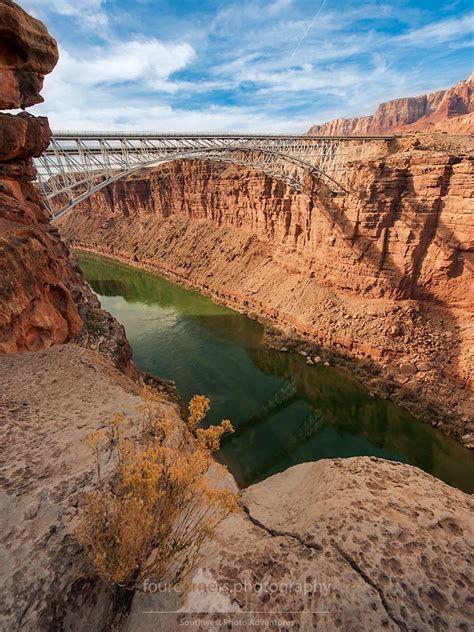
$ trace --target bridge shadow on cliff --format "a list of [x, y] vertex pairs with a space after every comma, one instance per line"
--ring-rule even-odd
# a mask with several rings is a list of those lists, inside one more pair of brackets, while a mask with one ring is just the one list
[[[411, 197], [398, 198], [383, 222], [378, 227], [374, 237], [366, 236], [360, 231], [363, 202], [370, 203], [370, 194], [363, 190], [353, 191], [351, 195], [358, 208], [356, 221], [352, 220], [344, 210], [345, 202], [333, 198], [323, 190], [315, 191], [311, 204], [324, 215], [339, 234], [343, 243], [347, 243], [358, 261], [368, 266], [377, 278], [383, 280], [389, 294], [396, 299], [414, 301], [420, 310], [424, 325], [429, 328], [439, 347], [434, 355], [424, 355], [423, 361], [447, 378], [461, 378], [464, 369], [459, 361], [462, 343], [459, 333], [458, 320], [452, 306], [430, 290], [421, 280], [423, 269], [430, 247], [435, 246], [446, 253], [446, 260], [452, 259], [447, 273], [448, 279], [461, 275], [467, 262], [453, 258], [453, 247], [449, 245], [453, 238], [453, 232], [440, 219], [444, 206], [443, 197], [446, 193], [452, 165], [447, 165], [440, 190], [439, 199], [433, 202], [433, 208], [417, 200], [412, 178], [407, 176], [404, 193]], [[402, 270], [389, 251], [390, 231], [397, 231], [396, 222], [403, 221], [413, 235], [419, 234], [419, 241], [411, 250], [409, 271]], [[377, 245], [385, 230], [382, 249]], [[444, 337], [447, 330], [455, 333], [449, 338]], [[419, 227], [420, 217], [424, 218], [421, 231]], [[448, 366], [449, 358], [453, 358], [455, 364]]]

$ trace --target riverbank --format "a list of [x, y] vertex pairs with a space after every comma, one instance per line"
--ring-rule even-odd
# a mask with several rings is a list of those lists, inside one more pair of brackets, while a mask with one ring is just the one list
[[297, 332], [286, 322], [281, 322], [274, 311], [260, 309], [260, 305], [249, 300], [246, 309], [242, 309], [242, 298], [238, 295], [216, 292], [208, 285], [200, 283], [190, 275], [178, 274], [167, 266], [156, 262], [141, 262], [110, 251], [110, 249], [74, 242], [73, 246], [81, 251], [108, 257], [138, 269], [146, 270], [164, 277], [189, 289], [196, 290], [210, 298], [215, 302], [225, 305], [262, 323], [265, 328], [265, 342], [269, 347], [280, 350], [298, 352], [305, 356], [308, 363], [316, 362], [329, 363], [348, 371], [351, 375], [356, 377], [371, 393], [393, 401], [419, 419], [458, 439], [462, 438], [463, 427], [458, 428], [444, 418], [441, 412], [433, 406], [433, 402], [421, 399], [419, 392], [403, 379], [399, 381], [391, 374], [384, 373], [383, 365], [373, 360], [354, 357], [340, 345], [330, 347], [320, 344], [309, 331]]
[[369, 391], [365, 383], [323, 355], [308, 357], [301, 347], [299, 352], [280, 352], [268, 346], [269, 328], [227, 307], [219, 305], [195, 290], [187, 289], [154, 273], [137, 269], [112, 259], [81, 252], [78, 258], [85, 277], [99, 296], [102, 306], [124, 326], [138, 368], [174, 381], [184, 400], [188, 401], [197, 393], [206, 395], [212, 401], [207, 420], [217, 425], [223, 417], [232, 420], [235, 432], [225, 440], [218, 457], [229, 469], [242, 489], [299, 463], [329, 458], [374, 456], [415, 465], [446, 482], [467, 492], [474, 492], [474, 456], [453, 439], [427, 424], [422, 424], [396, 404]]
[[284, 347], [295, 341], [312, 346], [308, 351], [318, 358], [321, 348], [364, 368], [363, 380], [373, 389], [400, 402], [413, 413], [468, 445], [474, 444], [474, 313], [472, 309], [472, 190], [474, 179], [474, 164], [467, 148], [441, 145], [436, 138], [405, 138], [384, 157], [353, 163], [349, 175], [351, 195], [332, 199], [320, 191], [313, 197], [295, 191], [257, 171], [202, 161], [183, 161], [140, 172], [103, 189], [57, 221], [65, 240], [130, 263], [138, 263], [276, 328], [281, 332], [271, 343]]

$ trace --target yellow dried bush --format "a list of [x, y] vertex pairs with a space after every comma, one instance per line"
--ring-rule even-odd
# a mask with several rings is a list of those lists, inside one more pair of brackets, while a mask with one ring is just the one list
[[207, 397], [200, 395], [195, 395], [190, 401], [188, 409], [189, 409], [189, 413], [187, 421], [188, 427], [192, 429], [203, 420], [207, 413], [210, 407], [210, 401]]
[[[212, 462], [212, 452], [219, 449], [222, 436], [234, 430], [229, 420], [222, 421], [220, 425], [196, 430], [197, 440], [192, 448], [180, 446], [173, 448], [167, 444], [171, 424], [166, 414], [162, 396], [148, 386], [144, 389], [140, 410], [143, 418], [139, 429], [130, 429], [125, 439], [124, 426], [126, 422], [123, 416], [116, 414], [109, 424], [109, 432], [99, 431], [88, 437], [88, 442], [94, 452], [97, 470], [97, 484], [95, 490], [86, 495], [82, 508], [77, 536], [90, 555], [100, 576], [109, 584], [138, 588], [145, 578], [151, 576], [171, 583], [180, 581], [192, 568], [204, 544], [212, 535], [222, 519], [239, 509], [236, 495], [229, 490], [211, 486], [205, 476]], [[190, 430], [203, 420], [209, 408], [209, 399], [196, 395], [190, 402], [187, 423]], [[105, 485], [101, 475], [101, 460], [106, 453], [116, 458], [116, 469]]]

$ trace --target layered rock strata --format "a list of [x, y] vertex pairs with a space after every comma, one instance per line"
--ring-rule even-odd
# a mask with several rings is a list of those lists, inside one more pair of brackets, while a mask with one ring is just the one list
[[472, 117], [474, 110], [474, 73], [466, 80], [458, 83], [450, 88], [414, 97], [396, 99], [379, 105], [374, 115], [346, 119], [340, 118], [318, 125], [313, 126], [308, 130], [308, 135], [355, 135], [401, 133], [425, 130], [430, 131], [436, 130], [449, 132], [455, 134], [474, 134], [474, 121]]
[[[433, 139], [429, 147], [412, 138], [381, 159], [354, 163], [350, 178], [352, 195], [333, 199], [322, 193], [314, 199], [296, 192], [262, 174], [241, 168], [195, 161], [175, 163], [113, 183], [64, 217], [59, 226], [63, 235], [77, 246], [160, 272], [233, 307], [277, 324], [289, 337], [294, 330], [308, 342], [383, 366], [388, 395], [401, 400], [416, 413], [416, 402], [423, 402], [426, 420], [460, 436], [469, 435], [473, 357], [472, 297], [474, 164], [470, 152], [438, 146]], [[289, 346], [280, 335], [280, 346]]]
[[[131, 375], [136, 375], [131, 359], [131, 352], [122, 327], [109, 315], [101, 311], [99, 302], [86, 285], [81, 272], [56, 230], [48, 222], [48, 215], [34, 182], [36, 175], [33, 158], [42, 154], [51, 141], [51, 132], [46, 118], [32, 116], [24, 112], [18, 115], [0, 113], [0, 354], [21, 351], [35, 351], [72, 340], [77, 340], [101, 349], [114, 359], [117, 367]], [[0, 108], [24, 107], [42, 101], [40, 94], [44, 75], [52, 70], [58, 59], [56, 42], [48, 33], [45, 27], [9, 0], [1, 0], [0, 8]]]

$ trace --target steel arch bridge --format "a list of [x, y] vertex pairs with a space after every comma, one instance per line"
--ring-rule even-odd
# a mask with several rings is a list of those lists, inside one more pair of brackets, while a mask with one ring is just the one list
[[385, 136], [346, 137], [273, 135], [207, 134], [175, 134], [88, 132], [54, 132], [49, 148], [36, 161], [38, 182], [45, 198], [51, 221], [56, 220], [91, 195], [110, 184], [141, 169], [149, 168], [172, 161], [197, 159], [223, 162], [253, 168], [281, 181], [298, 191], [312, 193], [315, 180], [323, 182], [333, 195], [348, 194], [347, 167], [349, 159], [363, 158], [369, 141], [391, 139]]

